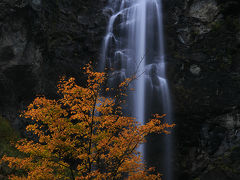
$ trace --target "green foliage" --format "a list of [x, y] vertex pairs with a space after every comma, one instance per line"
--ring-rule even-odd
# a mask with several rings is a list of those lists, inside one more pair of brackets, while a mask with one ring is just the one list
[[226, 25], [227, 26], [229, 30], [236, 32], [240, 31], [240, 25], [239, 18], [235, 18], [235, 17], [228, 16], [225, 21]]
[[[4, 156], [2, 155], [15, 156], [21, 156], [20, 152], [14, 147], [15, 142], [18, 140], [19, 136], [17, 132], [12, 128], [8, 120], [3, 118], [0, 115], [0, 159]], [[8, 168], [6, 164], [5, 163], [1, 164], [0, 162], [0, 179], [3, 179], [8, 175], [12, 173], [12, 170]]]
[[17, 151], [13, 148], [9, 142], [16, 141], [18, 137], [18, 133], [12, 128], [8, 120], [4, 119], [5, 118], [0, 117], [0, 156], [1, 156], [6, 153], [9, 154], [15, 154]]
[[223, 28], [223, 23], [220, 21], [216, 21], [212, 23], [211, 26], [212, 31], [218, 32], [217, 31], [221, 30], [222, 26]]
[[8, 142], [9, 138], [13, 137], [14, 131], [11, 127], [10, 123], [5, 119], [1, 117], [0, 118], [0, 142], [3, 141], [7, 140]]

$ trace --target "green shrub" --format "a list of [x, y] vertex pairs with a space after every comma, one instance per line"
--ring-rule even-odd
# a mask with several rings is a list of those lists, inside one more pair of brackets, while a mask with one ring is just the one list
[[12, 144], [12, 142], [14, 142], [18, 139], [19, 135], [18, 134], [11, 126], [8, 120], [3, 118], [0, 115], [0, 157], [4, 154], [11, 155], [15, 156], [18, 151], [17, 151]]
[[[4, 155], [13, 156], [15, 157], [20, 155], [19, 151], [14, 147], [14, 142], [16, 142], [19, 136], [17, 132], [12, 128], [8, 120], [3, 118], [0, 115], [0, 160], [3, 156]], [[0, 179], [2, 179], [4, 180], [8, 178], [6, 177], [12, 173], [12, 170], [8, 168], [7, 164], [0, 161]]]
[[1, 117], [0, 118], [0, 142], [8, 140], [10, 137], [10, 140], [13, 136], [14, 131], [13, 130], [11, 127], [9, 122], [5, 119]]

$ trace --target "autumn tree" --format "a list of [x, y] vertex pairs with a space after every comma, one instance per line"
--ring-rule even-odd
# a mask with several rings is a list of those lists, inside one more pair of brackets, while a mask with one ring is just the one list
[[134, 78], [128, 78], [118, 86], [118, 94], [113, 97], [102, 96], [103, 92], [108, 92], [110, 89], [103, 89], [106, 78], [106, 74], [101, 72], [93, 72], [90, 64], [84, 68], [88, 77], [86, 87], [82, 87], [77, 85], [74, 78], [66, 79], [62, 78], [58, 86], [60, 98], [56, 100], [47, 99], [46, 97], [37, 97], [24, 113], [22, 116], [31, 120], [31, 123], [25, 129], [32, 135], [31, 138], [21, 139], [16, 145], [17, 149], [27, 155], [24, 157], [11, 157], [3, 156], [2, 161], [7, 162], [10, 168], [20, 169], [24, 171], [21, 177], [14, 175], [10, 176], [11, 179], [125, 179], [160, 179], [160, 174], [149, 173], [150, 169], [146, 170], [145, 166], [141, 159], [141, 155], [137, 151], [137, 147], [145, 141], [145, 137], [151, 133], [168, 133], [167, 129], [175, 126], [161, 122], [163, 116], [156, 115], [145, 125], [140, 125], [133, 117], [125, 117], [122, 113], [122, 104], [128, 85]]

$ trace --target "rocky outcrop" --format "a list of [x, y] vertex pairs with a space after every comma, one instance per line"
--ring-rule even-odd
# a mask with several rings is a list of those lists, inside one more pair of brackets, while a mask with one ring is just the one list
[[194, 178], [202, 180], [220, 179], [227, 180], [227, 179], [236, 180], [240, 178], [239, 168], [240, 158], [239, 160], [240, 146], [240, 134], [239, 130], [240, 126], [240, 115], [238, 110], [234, 111], [206, 121], [202, 124], [199, 130], [199, 136], [194, 140], [198, 142], [191, 146], [185, 147], [185, 154], [181, 151], [181, 155], [177, 158], [180, 158], [179, 164], [178, 168], [183, 170], [180, 175], [182, 179], [187, 178], [191, 179]]
[[217, 16], [219, 12], [219, 9], [216, 1], [214, 0], [204, 0], [200, 1], [196, 0], [190, 5], [189, 12], [189, 16], [193, 18], [195, 18], [203, 22], [213, 22], [214, 20]]
[[240, 2], [236, 0], [227, 1], [209, 0], [195, 0], [173, 1], [165, 1], [166, 43], [167, 47], [168, 75], [171, 86], [175, 108], [175, 114], [177, 125], [176, 135], [177, 139], [177, 147], [178, 154], [176, 158], [178, 163], [177, 168], [179, 171], [179, 178], [184, 180], [196, 178], [206, 180], [213, 179], [239, 179], [239, 174], [240, 160], [235, 156], [240, 156], [239, 133], [239, 108], [240, 96], [239, 92], [240, 86], [240, 53], [239, 51], [240, 45], [238, 37], [240, 30]]
[[106, 0], [93, 1], [71, 0], [55, 1], [57, 0], [4, 0], [0, 2], [0, 97], [0, 113], [13, 121], [16, 119], [15, 116], [19, 110], [25, 107], [33, 98], [37, 94], [44, 94], [47, 96], [54, 96], [56, 91], [56, 83], [61, 75], [69, 75], [77, 77], [81, 75], [79, 68], [90, 60], [98, 62], [99, 53], [103, 36], [105, 32], [105, 26], [107, 19], [102, 11], [106, 4]]

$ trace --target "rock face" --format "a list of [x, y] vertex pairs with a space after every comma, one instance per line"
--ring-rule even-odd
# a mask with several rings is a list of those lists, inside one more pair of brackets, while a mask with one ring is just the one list
[[106, 25], [107, 17], [101, 12], [106, 5], [106, 0], [93, 1], [93, 0], [86, 1], [80, 0], [65, 0], [61, 1], [51, 0], [2, 0], [0, 3], [0, 114], [14, 121], [16, 113], [27, 105], [33, 98], [37, 94], [44, 94], [48, 96], [54, 96], [56, 91], [56, 84], [60, 75], [71, 75], [77, 77], [81, 75], [79, 68], [91, 60], [98, 61], [100, 48]]
[[219, 9], [216, 1], [214, 0], [202, 0], [204, 1], [195, 0], [191, 5], [189, 9], [189, 16], [193, 18], [195, 18], [203, 22], [213, 22], [214, 18], [215, 19], [219, 12]]
[[[176, 142], [176, 172], [179, 178], [185, 180], [199, 179], [204, 180], [219, 179], [240, 179], [240, 109], [239, 104], [240, 98], [240, 0], [163, 0], [165, 15], [165, 26], [168, 75], [174, 102], [177, 127], [175, 132]], [[82, 72], [78, 69], [91, 60], [98, 61], [103, 37], [105, 33], [109, 10], [104, 8], [108, 0], [63, 0], [59, 1], [53, 0], [0, 0], [0, 114], [10, 119], [18, 128], [17, 112], [22, 109], [38, 94], [54, 97], [56, 90], [56, 83], [61, 75], [80, 77]]]
[[240, 2], [237, 0], [224, 1], [218, 0], [186, 0], [184, 1], [173, 0], [169, 1], [165, 1], [165, 21], [168, 68], [168, 75], [171, 86], [175, 108], [175, 114], [177, 126], [176, 132], [177, 168], [179, 179], [199, 179], [203, 180], [218, 179], [240, 179], [239, 169], [240, 165], [240, 151], [239, 128], [240, 76], [240, 45], [239, 41], [240, 23]]

